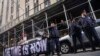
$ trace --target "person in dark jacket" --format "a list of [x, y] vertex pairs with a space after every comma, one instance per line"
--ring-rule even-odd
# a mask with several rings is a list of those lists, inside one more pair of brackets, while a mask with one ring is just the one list
[[76, 43], [78, 39], [83, 49], [83, 51], [86, 51], [83, 43], [82, 36], [81, 29], [78, 23], [78, 19], [72, 19], [74, 20], [70, 21], [69, 31], [69, 35], [73, 37], [72, 38], [74, 46], [74, 53], [78, 52], [77, 51], [77, 50]]
[[[79, 23], [82, 26], [82, 28], [86, 36], [88, 38], [93, 51], [97, 50], [95, 49], [95, 45], [94, 46], [95, 42], [97, 42], [99, 46], [100, 45], [100, 40], [98, 35], [95, 29], [95, 23], [96, 23], [95, 19], [92, 16], [89, 16], [89, 15], [88, 16], [86, 10], [83, 10], [81, 15], [80, 23]], [[94, 38], [94, 41], [93, 41]], [[94, 42], [94, 41], [96, 41]]]
[[67, 24], [66, 21], [62, 20], [61, 19], [60, 27], [61, 31], [62, 29], [66, 29], [67, 28]]
[[51, 23], [51, 27], [49, 29], [50, 34], [49, 32], [50, 36], [50, 40], [51, 38], [50, 47], [51, 45], [50, 49], [52, 53], [53, 54], [54, 54], [55, 46], [56, 46], [57, 55], [60, 56], [60, 44], [59, 40], [60, 36], [59, 37], [59, 32], [55, 24], [53, 23]]

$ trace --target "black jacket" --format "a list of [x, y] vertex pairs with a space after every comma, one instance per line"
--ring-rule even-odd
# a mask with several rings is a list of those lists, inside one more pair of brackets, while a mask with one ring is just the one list
[[96, 22], [95, 21], [91, 16], [86, 16], [84, 17], [80, 17], [80, 19], [79, 24], [83, 27], [81, 28], [88, 27], [94, 27]]
[[77, 23], [79, 22], [74, 22], [70, 24], [69, 29], [69, 35], [72, 35], [77, 34], [75, 35], [80, 34], [81, 34], [81, 28], [79, 24]]
[[58, 38], [59, 36], [59, 32], [57, 28], [55, 27], [50, 27], [49, 30], [50, 38]]

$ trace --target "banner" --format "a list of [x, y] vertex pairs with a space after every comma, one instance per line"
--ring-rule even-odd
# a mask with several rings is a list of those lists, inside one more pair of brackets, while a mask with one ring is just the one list
[[6, 48], [4, 51], [4, 56], [27, 56], [31, 55], [35, 53], [41, 53], [47, 51], [47, 39], [42, 39], [44, 40], [40, 40], [36, 42], [30, 44], [18, 46], [15, 46], [10, 48]]

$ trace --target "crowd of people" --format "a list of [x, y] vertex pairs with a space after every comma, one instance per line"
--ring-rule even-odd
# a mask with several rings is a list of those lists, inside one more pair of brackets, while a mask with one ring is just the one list
[[[77, 53], [77, 49], [76, 42], [78, 39], [83, 49], [83, 51], [87, 51], [86, 50], [82, 37], [83, 37], [82, 34], [82, 30], [88, 39], [90, 44], [90, 45], [92, 49], [92, 51], [95, 51], [96, 50], [96, 46], [94, 45], [96, 41], [100, 47], [100, 40], [98, 35], [95, 29], [95, 26], [96, 22], [94, 18], [90, 15], [87, 14], [86, 10], [83, 10], [80, 17], [78, 18], [74, 18], [69, 20], [69, 36], [72, 37], [73, 42], [74, 46], [73, 50], [74, 48], [74, 53]], [[49, 45], [50, 43], [49, 50], [49, 55], [50, 53], [54, 54], [55, 46], [56, 44], [57, 55], [60, 56], [61, 56], [60, 53], [60, 46], [59, 37], [60, 39], [59, 31], [56, 26], [55, 23], [51, 23], [51, 25], [49, 29], [49, 38], [50, 42]]]
[[96, 31], [95, 27], [96, 23], [95, 19], [90, 15], [87, 14], [86, 10], [83, 10], [81, 14], [81, 15], [80, 19], [75, 18], [77, 19], [72, 19], [71, 22], [69, 29], [70, 34], [68, 34], [72, 37], [74, 45], [74, 53], [78, 52], [77, 51], [76, 46], [76, 39], [78, 39], [81, 44], [81, 45], [83, 49], [83, 51], [86, 51], [86, 49], [83, 42], [82, 35], [82, 30], [88, 39], [91, 47], [92, 47], [92, 51], [95, 51], [96, 49], [95, 42], [98, 43], [99, 47], [100, 45], [100, 40], [97, 32]]

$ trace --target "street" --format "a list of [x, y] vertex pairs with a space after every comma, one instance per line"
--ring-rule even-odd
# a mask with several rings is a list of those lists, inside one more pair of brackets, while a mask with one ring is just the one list
[[[75, 53], [63, 54], [60, 56], [100, 56], [100, 49], [98, 48], [99, 49], [95, 51], [91, 51], [91, 49], [89, 47], [86, 52], [82, 52], [82, 50], [78, 50], [78, 53]], [[56, 56], [58, 55], [53, 55]]]
[[[68, 54], [62, 54], [62, 56], [100, 56], [100, 51], [96, 51], [92, 52], [88, 51], [90, 52], [85, 52], [73, 54], [74, 53]], [[55, 56], [56, 56], [56, 55], [55, 54]]]
[[[98, 49], [95, 51], [91, 51], [90, 47], [89, 50], [88, 48], [86, 52], [82, 52], [82, 50], [78, 50], [78, 52], [76, 53], [62, 54], [60, 55], [63, 56], [100, 56], [100, 49]], [[39, 55], [42, 56], [46, 56], [44, 55]], [[56, 56], [58, 55], [54, 55], [52, 56]]]
[[[96, 51], [92, 52], [88, 51], [90, 52], [84, 52], [73, 54], [75, 53], [67, 54], [63, 54], [60, 56], [100, 56], [100, 51]], [[56, 56], [58, 55], [53, 55]], [[41, 56], [42, 56], [42, 55], [41, 54]]]

